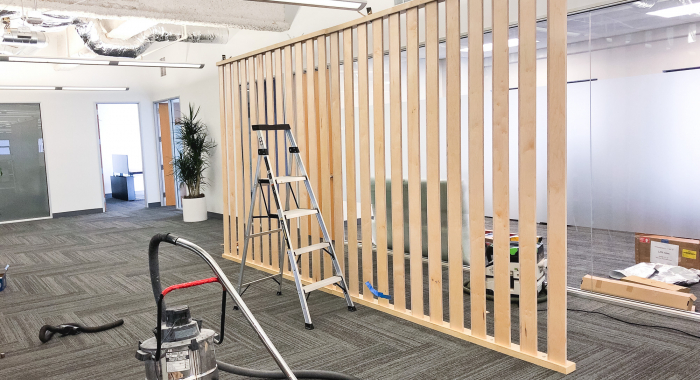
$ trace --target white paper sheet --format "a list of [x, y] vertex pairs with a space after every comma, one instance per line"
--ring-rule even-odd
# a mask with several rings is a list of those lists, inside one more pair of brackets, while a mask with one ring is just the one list
[[677, 245], [653, 241], [651, 241], [650, 261], [653, 263], [657, 263], [675, 266], [678, 266], [679, 254], [679, 246]]

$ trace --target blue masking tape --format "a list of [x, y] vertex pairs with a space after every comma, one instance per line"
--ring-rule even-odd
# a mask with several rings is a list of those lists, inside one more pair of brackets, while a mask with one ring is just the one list
[[368, 287], [369, 291], [377, 297], [382, 298], [389, 299], [393, 298], [389, 295], [386, 295], [383, 293], [373, 288], [373, 287], [369, 281], [368, 281], [364, 284]]
[[661, 239], [661, 242], [664, 243], [668, 244], [670, 242], [666, 239]]

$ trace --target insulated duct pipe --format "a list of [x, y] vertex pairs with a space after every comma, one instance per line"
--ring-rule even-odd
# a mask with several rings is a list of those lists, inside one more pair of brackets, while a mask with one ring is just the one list
[[145, 52], [152, 43], [157, 42], [178, 41], [194, 43], [204, 43], [227, 44], [229, 36], [228, 28], [203, 27], [199, 26], [188, 26], [159, 24], [147, 29], [135, 36], [125, 40], [108, 38], [99, 20], [75, 19], [72, 23], [88, 48], [95, 53], [102, 56], [136, 58]]

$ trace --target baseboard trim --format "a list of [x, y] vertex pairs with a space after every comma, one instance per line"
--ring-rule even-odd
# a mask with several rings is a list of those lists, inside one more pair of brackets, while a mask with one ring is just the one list
[[216, 219], [223, 220], [223, 214], [214, 212], [207, 212], [207, 214], [208, 218], [212, 219]]
[[104, 212], [103, 208], [93, 208], [95, 209], [90, 209], [71, 211], [67, 212], [53, 213], [53, 218], [57, 218], [68, 217], [86, 215], [91, 214], [102, 213]]
[[159, 207], [163, 206], [161, 204], [161, 202], [151, 202], [153, 203], [148, 203], [147, 207], [150, 208]]

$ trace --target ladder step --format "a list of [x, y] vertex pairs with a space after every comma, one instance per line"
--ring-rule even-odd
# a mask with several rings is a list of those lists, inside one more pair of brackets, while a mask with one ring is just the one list
[[323, 280], [304, 286], [303, 289], [305, 293], [308, 293], [314, 290], [333, 284], [340, 282], [343, 279], [339, 276], [333, 276], [331, 277]]
[[292, 210], [284, 211], [285, 218], [288, 219], [299, 218], [304, 216], [313, 215], [318, 213], [318, 211], [314, 209], [296, 209]]
[[300, 182], [305, 180], [307, 178], [304, 176], [278, 176], [280, 177], [276, 177], [276, 182], [279, 184], [285, 183]]
[[296, 256], [306, 253], [322, 249], [330, 246], [330, 244], [326, 242], [322, 242], [324, 243], [320, 243], [301, 248], [293, 251]]

